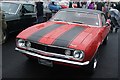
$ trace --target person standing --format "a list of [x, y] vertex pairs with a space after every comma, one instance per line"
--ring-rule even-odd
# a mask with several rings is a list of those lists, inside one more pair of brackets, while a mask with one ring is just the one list
[[36, 6], [37, 14], [37, 23], [39, 23], [43, 22], [43, 13], [44, 15], [43, 11], [44, 5], [43, 7], [43, 2], [36, 2]]
[[81, 2], [81, 4], [82, 8], [86, 9], [87, 7], [88, 9], [87, 2], [83, 1], [85, 2]]
[[72, 6], [72, 2], [69, 2], [69, 8], [74, 8]]
[[104, 8], [104, 12], [103, 10], [104, 14], [105, 12], [106, 18], [108, 18], [108, 14], [110, 7], [108, 2], [106, 2]]
[[80, 6], [80, 2], [77, 2], [77, 8], [82, 8]]
[[120, 12], [116, 9], [115, 8], [113, 4], [112, 3], [111, 8], [109, 11], [109, 15], [107, 15], [111, 17], [111, 20], [115, 28], [115, 32], [117, 32], [120, 27]]
[[91, 2], [88, 7], [88, 9], [95, 9], [94, 4], [94, 2]]
[[104, 2], [97, 2], [96, 5], [96, 10], [104, 11]]

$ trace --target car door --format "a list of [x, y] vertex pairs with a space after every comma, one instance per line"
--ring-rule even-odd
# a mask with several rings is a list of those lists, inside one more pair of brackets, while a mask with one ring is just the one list
[[22, 29], [24, 29], [31, 26], [32, 25], [36, 22], [36, 16], [35, 5], [29, 4], [23, 4], [21, 10], [20, 9], [21, 13], [20, 20], [20, 24], [22, 24], [21, 30]]
[[17, 24], [19, 24], [19, 20], [20, 20], [18, 12], [20, 4], [18, 3], [6, 2], [2, 2], [2, 9], [4, 13], [5, 17], [5, 20], [7, 24], [7, 29], [6, 29], [8, 34], [9, 33], [10, 33], [18, 31], [20, 26]]

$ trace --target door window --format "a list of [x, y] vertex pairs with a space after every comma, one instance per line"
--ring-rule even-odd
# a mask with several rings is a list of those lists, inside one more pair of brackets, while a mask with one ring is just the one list
[[28, 4], [24, 4], [22, 7], [23, 13], [34, 13], [34, 5]]

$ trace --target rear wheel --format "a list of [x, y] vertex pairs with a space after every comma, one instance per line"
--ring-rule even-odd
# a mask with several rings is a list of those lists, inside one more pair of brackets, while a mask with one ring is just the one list
[[7, 37], [7, 32], [5, 31], [3, 31], [2, 36], [2, 43], [5, 43], [7, 39], [8, 35]]

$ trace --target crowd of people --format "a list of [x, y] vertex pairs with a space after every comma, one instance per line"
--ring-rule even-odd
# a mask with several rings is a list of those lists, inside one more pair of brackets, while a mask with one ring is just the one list
[[[84, 8], [88, 9], [99, 10], [104, 12], [106, 16], [106, 18], [111, 19], [111, 26], [112, 24], [111, 28], [111, 32], [114, 30], [116, 33], [120, 27], [120, 2], [89, 2], [91, 3], [87, 2], [77, 2], [77, 8]], [[72, 3], [70, 2], [69, 8], [72, 8], [72, 5], [71, 7]]]
[[[120, 27], [120, 2], [69, 2], [69, 8], [81, 8], [90, 9], [103, 11], [108, 19], [111, 19], [111, 23], [112, 25], [111, 30], [115, 29], [115, 32], [117, 32]], [[43, 3], [38, 3], [37, 1], [36, 6], [38, 19], [37, 22], [42, 22], [41, 19], [42, 21], [41, 17], [42, 19], [43, 13]], [[73, 6], [73, 4], [76, 4], [76, 7]]]

